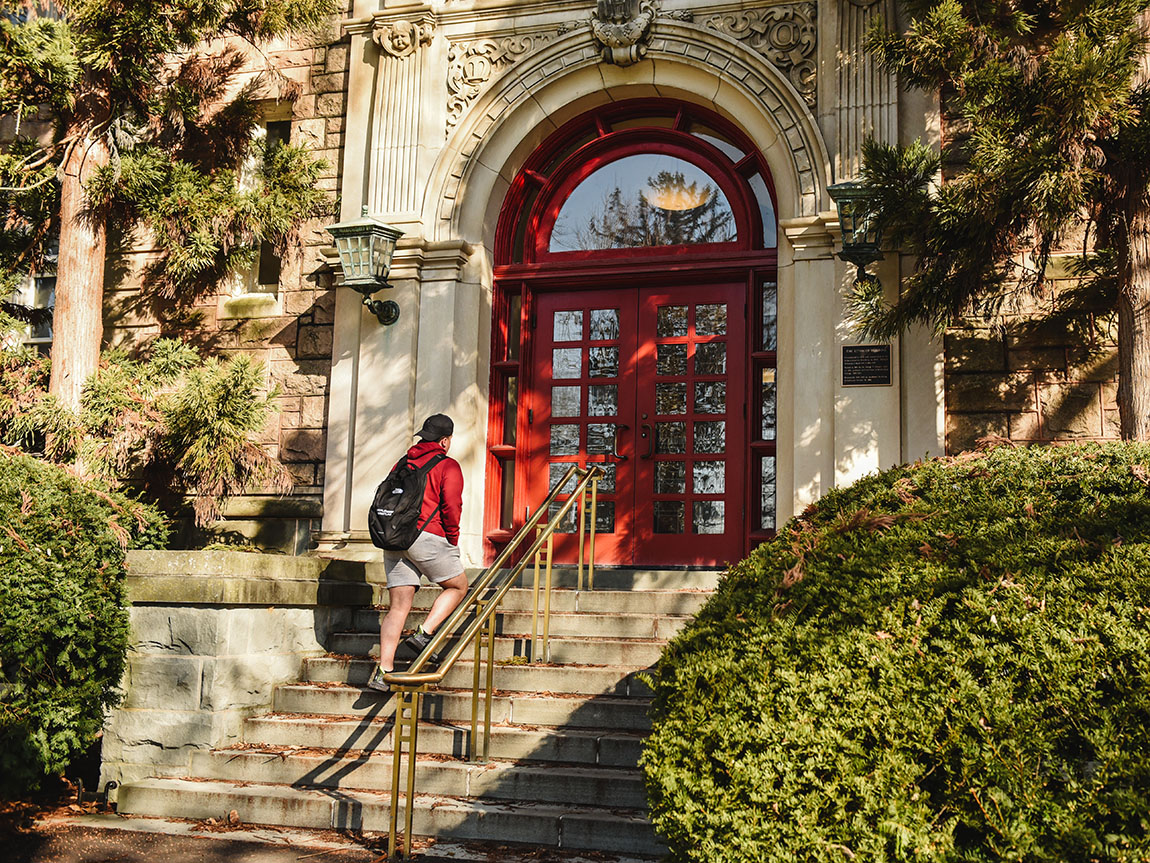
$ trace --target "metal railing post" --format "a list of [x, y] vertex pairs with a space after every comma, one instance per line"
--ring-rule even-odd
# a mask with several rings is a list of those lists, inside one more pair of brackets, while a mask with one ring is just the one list
[[[415, 773], [417, 749], [418, 721], [422, 691], [427, 687], [421, 686], [416, 688], [401, 689], [397, 692], [395, 717], [393, 726], [394, 746], [392, 784], [390, 807], [390, 826], [388, 842], [388, 856], [390, 860], [409, 859], [411, 855], [411, 843], [414, 808]], [[404, 743], [407, 743], [408, 761], [405, 801], [405, 823], [402, 848], [399, 843], [398, 822], [399, 794]]]
[[597, 496], [598, 476], [591, 480], [590, 487], [591, 509], [591, 527], [589, 541], [588, 568], [588, 590], [594, 590], [595, 550], [595, 544], [597, 529]]
[[[478, 711], [481, 665], [482, 649], [481, 639], [476, 639], [473, 669], [471, 724], [470, 744], [468, 754], [468, 760], [472, 762], [477, 761], [478, 743]], [[486, 604], [482, 600], [476, 603], [477, 614], [482, 614]]]
[[545, 582], [543, 633], [542, 637], [543, 645], [543, 659], [544, 663], [550, 663], [549, 630], [551, 607], [551, 597], [553, 577], [553, 567], [554, 533], [549, 533], [547, 539], [547, 554]]

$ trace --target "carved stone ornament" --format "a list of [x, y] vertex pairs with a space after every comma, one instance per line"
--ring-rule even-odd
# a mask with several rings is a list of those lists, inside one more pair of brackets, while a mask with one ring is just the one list
[[741, 41], [763, 56], [785, 74], [807, 104], [814, 107], [816, 98], [816, 77], [817, 7], [813, 2], [800, 3], [718, 15], [706, 20], [705, 26]]
[[646, 51], [646, 43], [652, 23], [657, 13], [653, 0], [598, 0], [595, 17], [591, 19], [592, 35], [601, 48], [604, 61], [620, 66], [629, 66], [641, 60]]
[[448, 91], [448, 113], [447, 124], [449, 129], [456, 125], [466, 109], [495, 74], [551, 39], [547, 34], [528, 34], [454, 44], [449, 48], [447, 81]]
[[393, 57], [402, 60], [414, 54], [420, 46], [430, 45], [435, 28], [435, 20], [429, 16], [425, 16], [417, 21], [400, 20], [388, 23], [378, 23], [373, 27], [372, 39], [384, 52]]

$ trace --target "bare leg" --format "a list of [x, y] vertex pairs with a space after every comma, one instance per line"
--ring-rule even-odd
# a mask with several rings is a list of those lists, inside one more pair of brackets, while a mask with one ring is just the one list
[[442, 622], [449, 616], [464, 598], [469, 588], [465, 572], [437, 584], [442, 590], [434, 601], [428, 613], [423, 626], [425, 632], [434, 633]]
[[411, 584], [389, 588], [389, 608], [380, 628], [380, 647], [379, 664], [382, 669], [389, 671], [394, 669], [394, 658], [401, 634], [411, 609], [417, 588]]

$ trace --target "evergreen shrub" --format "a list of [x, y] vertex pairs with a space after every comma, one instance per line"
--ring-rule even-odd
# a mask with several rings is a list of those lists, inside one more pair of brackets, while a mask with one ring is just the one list
[[1022, 449], [1003, 448], [896, 468], [831, 492], [731, 570], [697, 619], [672, 642], [652, 673], [654, 727], [642, 757], [654, 825], [667, 840], [674, 861], [1060, 861], [1147, 861], [1150, 857], [1150, 451], [1145, 443]]
[[125, 660], [129, 632], [125, 593], [125, 552], [129, 547], [162, 548], [166, 542], [166, 524], [153, 508], [75, 477], [67, 469], [0, 447], [0, 795], [17, 795], [36, 788], [47, 776], [60, 774], [72, 758], [90, 746], [102, 724], [106, 709], [115, 703]]

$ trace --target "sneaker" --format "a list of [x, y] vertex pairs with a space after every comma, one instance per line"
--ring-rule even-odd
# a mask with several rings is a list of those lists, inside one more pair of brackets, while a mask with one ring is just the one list
[[[404, 639], [401, 645], [404, 649], [411, 652], [413, 658], [418, 657], [432, 640], [434, 634], [427, 634], [420, 626], [416, 632]], [[429, 658], [433, 662], [438, 662], [439, 658], [438, 654], [434, 654]]]
[[367, 684], [368, 688], [378, 691], [387, 693], [391, 692], [390, 684], [384, 680], [384, 674], [390, 672], [386, 672], [377, 664], [373, 673]]

